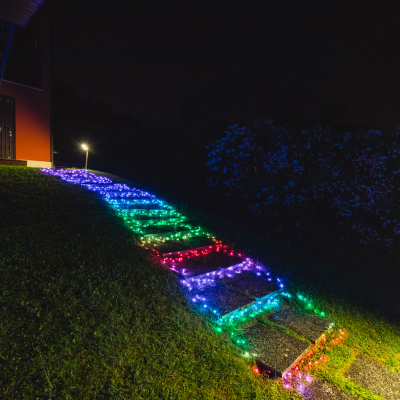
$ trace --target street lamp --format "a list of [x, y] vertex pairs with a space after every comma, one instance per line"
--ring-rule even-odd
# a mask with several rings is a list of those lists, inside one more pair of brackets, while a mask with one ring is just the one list
[[81, 145], [82, 147], [86, 152], [86, 158], [85, 169], [87, 170], [88, 154], [88, 147], [84, 144]]

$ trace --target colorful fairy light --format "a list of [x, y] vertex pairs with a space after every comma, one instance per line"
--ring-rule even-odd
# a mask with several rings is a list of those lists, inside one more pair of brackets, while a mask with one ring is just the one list
[[[64, 170], [42, 169], [44, 173], [59, 177], [64, 181], [77, 184], [100, 195], [117, 213], [123, 220], [131, 231], [139, 235], [143, 246], [147, 248], [169, 240], [184, 240], [199, 236], [203, 236], [213, 240], [215, 244], [181, 251], [162, 254], [154, 248], [151, 249], [160, 257], [160, 261], [172, 271], [184, 277], [181, 281], [182, 285], [189, 293], [194, 289], [201, 291], [190, 298], [192, 304], [212, 316], [216, 324], [216, 331], [221, 332], [237, 323], [274, 309], [279, 305], [279, 294], [283, 293], [284, 283], [281, 278], [275, 278], [278, 289], [274, 292], [260, 298], [249, 299], [249, 304], [224, 315], [202, 295], [202, 289], [216, 284], [226, 278], [232, 278], [246, 271], [253, 273], [255, 277], [271, 282], [273, 278], [267, 268], [227, 246], [201, 227], [195, 227], [185, 222], [186, 218], [169, 204], [146, 191], [135, 188], [128, 185], [114, 182], [110, 179], [90, 172], [79, 170]], [[218, 268], [214, 271], [195, 276], [191, 276], [185, 268], [185, 260], [195, 257], [207, 256], [214, 252], [219, 252], [227, 255], [241, 258], [243, 262], [224, 268]], [[234, 343], [241, 347], [247, 347], [247, 342], [242, 338], [233, 335]], [[254, 355], [246, 351], [242, 354], [247, 358]], [[257, 375], [261, 373], [258, 367], [252, 368]], [[157, 232], [152, 232], [152, 227]]]
[[126, 219], [128, 225], [132, 225], [144, 228], [151, 226], [175, 225], [179, 225], [179, 224], [185, 221], [186, 217], [182, 216], [178, 217], [174, 216], [169, 218], [168, 217], [164, 218], [140, 219], [129, 219], [125, 218], [125, 221]]
[[290, 389], [296, 389], [300, 394], [304, 394], [304, 391], [307, 385], [313, 382], [313, 377], [309, 374], [315, 369], [320, 368], [322, 364], [328, 362], [328, 357], [324, 354], [326, 349], [329, 349], [329, 344], [333, 344], [337, 345], [342, 343], [346, 334], [345, 330], [339, 329], [338, 333], [333, 332], [331, 333], [323, 334], [320, 341], [310, 349], [302, 359], [283, 377], [282, 382], [283, 387], [287, 389], [286, 385], [290, 385]]
[[258, 367], [257, 366], [253, 366], [253, 372], [258, 375], [260, 374], [260, 371]]
[[[210, 245], [184, 251], [173, 252], [169, 253], [163, 254], [162, 263], [164, 264], [167, 262], [172, 262], [176, 261], [181, 262], [185, 259], [195, 257], [208, 255], [213, 252], [220, 252], [229, 253], [230, 256], [234, 256], [235, 254], [233, 250], [228, 250], [228, 245], [216, 244], [214, 245]], [[241, 254], [237, 253], [237, 256], [241, 257]]]
[[126, 220], [131, 217], [139, 215], [144, 216], [155, 216], [159, 217], [176, 216], [180, 216], [180, 214], [174, 210], [172, 208], [156, 209], [142, 208], [141, 210], [140, 208], [134, 209], [117, 209], [118, 214], [119, 214]]
[[[246, 260], [238, 264], [228, 267], [209, 272], [182, 280], [181, 279], [181, 283], [190, 291], [195, 288], [200, 289], [215, 284], [216, 280], [221, 279], [228, 277], [231, 278], [235, 275], [241, 274], [246, 271], [253, 272], [257, 275], [258, 274], [262, 275], [263, 273], [267, 277], [269, 276], [269, 272], [265, 271], [264, 267], [247, 258]], [[178, 270], [175, 264], [173, 264], [169, 267], [182, 275], [186, 275], [182, 271], [182, 269]], [[259, 272], [256, 271], [263, 271]]]

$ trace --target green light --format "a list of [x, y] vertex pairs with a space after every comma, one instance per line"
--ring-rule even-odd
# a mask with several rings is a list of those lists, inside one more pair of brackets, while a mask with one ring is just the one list
[[131, 224], [137, 226], [143, 227], [143, 228], [152, 226], [173, 225], [177, 225], [183, 222], [186, 218], [187, 217], [182, 216], [178, 217], [173, 216], [175, 217], [162, 219], [158, 219], [138, 220], [136, 219], [128, 220], [125, 216], [125, 220], [127, 220], [127, 224]]

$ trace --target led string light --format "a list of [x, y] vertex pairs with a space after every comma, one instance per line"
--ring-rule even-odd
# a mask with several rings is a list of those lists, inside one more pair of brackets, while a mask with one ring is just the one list
[[115, 206], [111, 204], [110, 205], [118, 212], [124, 213], [126, 217], [129, 217], [136, 214], [141, 214], [145, 213], [137, 210], [149, 210], [149, 215], [151, 210], [154, 210], [155, 214], [158, 211], [162, 216], [162, 212], [173, 211], [175, 214], [176, 212], [171, 205], [164, 204], [161, 209], [161, 206], [157, 204], [141, 204], [137, 203], [139, 204], [132, 205], [128, 208]]
[[162, 200], [145, 197], [138, 198], [134, 199], [126, 199], [118, 200], [106, 197], [105, 200], [109, 203], [116, 207], [123, 205], [127, 205], [146, 204], [156, 204], [162, 206], [166, 205], [166, 203]]
[[[298, 299], [305, 303], [306, 303], [305, 307], [307, 310], [311, 310], [316, 314], [322, 317], [326, 317], [326, 316], [325, 312], [321, 311], [316, 308], [313, 307], [312, 302], [312, 301], [308, 299], [303, 295], [299, 293], [298, 292], [297, 297]], [[330, 328], [334, 325], [332, 324], [331, 324]], [[290, 296], [291, 298], [291, 295]]]
[[160, 219], [150, 219], [142, 220], [134, 219], [126, 220], [126, 223], [129, 225], [139, 226], [143, 228], [152, 226], [173, 225], [177, 225], [184, 222], [186, 218], [186, 217], [182, 216], [178, 217], [173, 216], [175, 217]]
[[117, 211], [126, 221], [129, 217], [133, 217], [137, 215], [143, 216], [147, 216], [152, 217], [150, 216], [161, 217], [170, 217], [174, 216], [177, 217], [181, 215], [181, 214], [171, 208], [172, 209], [155, 209], [145, 208], [141, 209], [137, 208], [139, 209], [117, 209]]
[[227, 323], [228, 324], [237, 322], [241, 320], [249, 319], [249, 317], [253, 318], [279, 306], [279, 302], [278, 297], [276, 292], [275, 292], [260, 299], [257, 299], [254, 303], [243, 309], [238, 309], [224, 316], [216, 322], [220, 325]]
[[[133, 188], [125, 184], [114, 183], [109, 179], [86, 171], [78, 170], [64, 170], [42, 169], [44, 173], [51, 174], [67, 181], [78, 183], [90, 190], [99, 192], [106, 200], [116, 208], [130, 228], [137, 233], [142, 234], [146, 231], [142, 229], [151, 226], [165, 225], [171, 221], [173, 228], [182, 228], [187, 230], [179, 232], [162, 232], [154, 234], [143, 235], [141, 240], [145, 239], [147, 242], [156, 241], [162, 241], [174, 239], [185, 239], [196, 236], [204, 235], [210, 237], [208, 233], [199, 227], [195, 228], [190, 225], [182, 223], [184, 217], [175, 211], [161, 200], [157, 199], [148, 192]], [[193, 250], [182, 252], [176, 257], [164, 257], [163, 262], [180, 260], [191, 257], [209, 254], [211, 249], [209, 248], [201, 251]], [[118, 205], [130, 205], [132, 204], [144, 205], [155, 204], [169, 208], [169, 210], [146, 210], [140, 209], [131, 210], [121, 209]], [[155, 215], [160, 217], [167, 216], [176, 218], [166, 218], [163, 220], [140, 220], [133, 218], [136, 215], [146, 215], [150, 216]], [[253, 262], [247, 259], [244, 265], [240, 264], [236, 266], [226, 269], [237, 273], [242, 270], [234, 267], [243, 267], [244, 270]], [[212, 237], [216, 244], [212, 250], [228, 252], [228, 246], [220, 244]], [[235, 252], [230, 250], [229, 255], [234, 256]], [[108, 183], [106, 187], [97, 183]], [[119, 198], [126, 196], [130, 199]], [[226, 276], [230, 277], [229, 271]], [[238, 253], [239, 258], [242, 255]]]
[[114, 184], [107, 186], [101, 186], [93, 184], [83, 184], [81, 185], [87, 189], [98, 192], [101, 194], [105, 195], [106, 193], [113, 192], [134, 191], [138, 190], [137, 189], [131, 188], [127, 185], [126, 184], [122, 184], [114, 183]]
[[[301, 394], [305, 394], [307, 383], [311, 383], [313, 380], [310, 372], [318, 368], [329, 360], [325, 353], [325, 351], [330, 349], [329, 344], [333, 344], [338, 345], [342, 343], [346, 334], [345, 330], [339, 329], [337, 335], [335, 332], [323, 334], [318, 344], [314, 345], [311, 349], [282, 379], [282, 386], [286, 389], [295, 389]], [[327, 335], [331, 335], [328, 339]]]
[[[180, 251], [175, 252], [171, 252], [163, 254], [164, 257], [169, 256], [181, 256], [185, 257], [186, 255], [190, 258], [190, 254], [199, 254], [206, 250], [210, 250], [211, 251], [217, 247], [219, 247], [219, 249], [227, 249], [228, 247], [227, 245], [217, 244], [213, 245], [211, 245], [199, 247], [197, 248]], [[207, 253], [202, 253], [205, 254], [209, 254]], [[215, 251], [220, 251], [218, 250], [217, 250]]]
[[85, 183], [108, 184], [113, 182], [110, 179], [96, 174], [84, 171], [73, 170], [69, 170], [66, 173], [65, 170], [56, 170], [52, 171], [51, 169], [42, 169], [42, 171], [50, 175], [56, 176], [60, 177], [63, 181], [70, 183], [81, 184]]
[[[248, 258], [246, 260], [236, 265], [225, 268], [220, 268], [217, 270], [181, 280], [181, 284], [186, 287], [188, 291], [195, 289], [202, 289], [206, 287], [206, 286], [215, 285], [216, 279], [231, 278], [246, 271], [250, 271], [255, 272], [256, 276], [266, 275], [268, 281], [271, 281], [270, 272], [264, 270], [266, 269], [252, 260]], [[174, 263], [170, 268], [184, 276], [185, 275], [185, 269], [177, 270]]]
[[[149, 193], [141, 190], [131, 188], [125, 184], [113, 184], [112, 180], [95, 174], [84, 171], [76, 170], [62, 170], [42, 169], [44, 173], [60, 177], [63, 180], [72, 183], [78, 183], [91, 190], [96, 191], [103, 195], [103, 198], [111, 204], [114, 208], [119, 209], [121, 205], [155, 205], [162, 207], [167, 211], [173, 208], [164, 202], [164, 201], [157, 199], [152, 194], [149, 198]], [[199, 228], [194, 228], [189, 225], [182, 224], [183, 220], [182, 215], [171, 224], [175, 228], [183, 228], [188, 230], [183, 232], [174, 232], [146, 235], [143, 228], [151, 226], [152, 224], [156, 226], [166, 224], [162, 221], [137, 223], [136, 226], [130, 226], [131, 230], [138, 234], [142, 234], [147, 241], [156, 239], [174, 237], [172, 238], [185, 237], [191, 237], [205, 233]], [[115, 200], [115, 193], [129, 193], [130, 195], [134, 194], [141, 197], [141, 198]], [[129, 224], [128, 213], [123, 219]], [[110, 184], [107, 186], [101, 186], [98, 184]], [[160, 217], [164, 214], [159, 213]]]
[[[116, 210], [118, 214], [132, 231], [141, 235], [142, 245], [151, 244], [155, 246], [161, 242], [168, 240], [183, 240], [198, 236], [204, 236], [213, 240], [216, 244], [195, 249], [161, 255], [157, 250], [151, 249], [159, 255], [163, 264], [168, 264], [171, 270], [185, 276], [186, 272], [184, 268], [178, 270], [177, 266], [185, 260], [193, 257], [206, 256], [213, 252], [223, 252], [231, 256], [243, 257], [242, 254], [234, 251], [200, 227], [194, 227], [188, 224], [184, 224], [185, 217], [163, 201], [148, 192], [133, 188], [125, 184], [114, 183], [108, 178], [84, 171], [78, 170], [64, 170], [42, 169], [43, 172], [58, 177], [67, 182], [79, 184], [87, 189], [98, 193]], [[203, 296], [198, 294], [191, 298], [193, 304], [197, 304], [202, 311], [212, 315], [217, 325], [216, 329], [218, 333], [235, 323], [243, 321], [248, 318], [253, 318], [279, 305], [279, 294], [284, 286], [283, 282], [277, 277], [278, 290], [260, 299], [253, 300], [249, 305], [224, 315], [207, 303], [207, 299]], [[243, 262], [230, 267], [182, 280], [182, 285], [190, 292], [194, 286], [203, 287], [216, 284], [217, 279], [233, 277], [245, 271], [251, 271], [260, 277], [264, 274], [268, 282], [272, 280], [270, 273], [264, 267], [247, 257]], [[145, 234], [143, 228], [160, 225], [171, 226], [175, 229], [179, 228], [187, 230], [182, 231], [164, 232]], [[242, 348], [248, 346], [244, 339], [233, 337], [234, 342]], [[163, 208], [126, 208], [124, 207], [135, 206], [157, 206]], [[146, 220], [136, 218], [143, 216], [150, 217]], [[250, 354], [246, 351], [243, 357], [250, 357]], [[257, 366], [255, 372], [259, 373]]]
[[112, 191], [104, 191], [103, 194], [100, 190], [100, 193], [105, 195], [108, 198], [126, 198], [137, 197], [152, 198], [156, 198], [156, 196], [151, 194], [147, 192], [142, 191], [138, 189], [132, 189], [129, 191], [116, 191], [118, 190]]
[[170, 232], [162, 233], [164, 232], [153, 234], [149, 234], [141, 236], [140, 239], [145, 242], [150, 243], [153, 241], [159, 242], [162, 241], [180, 239], [188, 239], [194, 237], [200, 236], [204, 236], [211, 237], [206, 231], [199, 227], [200, 228], [193, 228], [186, 231], [176, 232]]
[[213, 309], [207, 302], [206, 298], [198, 295], [190, 298], [192, 303], [198, 304], [198, 309], [204, 312], [211, 314], [214, 318], [219, 316], [221, 317], [215, 319], [215, 323], [219, 326], [216, 329], [217, 332], [222, 332], [223, 328], [226, 328], [237, 322], [243, 322], [249, 318], [253, 318], [270, 310], [275, 308], [279, 305], [278, 294], [279, 291], [271, 293], [253, 302], [249, 297], [249, 305], [242, 307], [224, 315], [216, 309]]
[[[185, 218], [175, 211], [171, 207], [148, 192], [133, 188], [125, 184], [114, 183], [109, 179], [86, 171], [78, 170], [65, 170], [43, 169], [44, 173], [50, 174], [72, 183], [79, 183], [86, 188], [93, 191], [99, 192], [107, 202], [114, 207], [123, 218], [133, 232], [144, 235], [140, 238], [150, 244], [153, 241], [158, 242], [167, 240], [186, 239], [197, 236], [205, 236], [210, 237], [209, 233], [199, 227], [195, 228], [190, 225], [182, 223]], [[162, 262], [179, 262], [185, 258], [189, 258], [209, 254], [211, 249], [210, 247], [201, 251], [191, 250], [184, 252], [174, 257], [164, 257]], [[248, 259], [243, 263], [226, 269], [221, 273], [216, 271], [214, 275], [221, 275], [219, 277], [231, 277], [247, 269], [253, 262]], [[144, 229], [151, 226], [158, 226], [161, 225], [172, 226], [176, 228], [186, 229], [181, 231], [155, 233], [146, 235]], [[166, 210], [130, 209], [124, 209], [118, 206], [135, 205], [149, 205], [151, 204], [158, 205], [167, 209]], [[191, 283], [211, 283], [216, 281], [206, 274], [205, 276], [199, 276], [183, 283], [191, 289]], [[162, 217], [170, 217], [163, 220], [139, 220], [133, 217], [138, 215], [142, 215]], [[217, 245], [211, 250], [228, 252], [228, 247], [221, 244], [212, 236]], [[234, 256], [235, 252], [231, 249], [228, 254]], [[173, 264], [170, 268], [176, 271], [176, 268]], [[107, 183], [107, 187], [102, 185]], [[258, 272], [259, 277], [262, 274]], [[241, 257], [240, 253], [236, 254]]]
[[222, 252], [226, 253], [231, 256], [242, 257], [242, 254], [229, 249], [228, 245], [216, 244], [215, 245], [211, 245], [198, 248], [192, 249], [185, 251], [176, 252], [163, 254], [163, 257], [161, 261], [163, 264], [177, 262], [182, 262], [186, 259], [196, 257], [209, 255], [213, 252]]
[[68, 169], [58, 169], [46, 168], [42, 168], [41, 171], [47, 174], [55, 176], [59, 176], [69, 174], [77, 174], [86, 173], [86, 170]]
[[[129, 228], [133, 231], [138, 234], [145, 234], [145, 230], [143, 229], [160, 226], [170, 227], [172, 231], [166, 232], [162, 232], [159, 234], [172, 234], [174, 233], [173, 229], [180, 228], [186, 228], [188, 229], [193, 228], [189, 225], [184, 225], [180, 219], [176, 219], [175, 218], [176, 222], [167, 223], [171, 220], [166, 219], [168, 220], [155, 220], [158, 222], [151, 224], [153, 223], [147, 223], [147, 225], [145, 220], [143, 224], [137, 224], [132, 221], [127, 220], [126, 223]], [[186, 232], [188, 231], [183, 231]]]

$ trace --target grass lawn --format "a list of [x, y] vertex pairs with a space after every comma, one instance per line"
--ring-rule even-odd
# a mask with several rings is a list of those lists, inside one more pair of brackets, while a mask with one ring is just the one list
[[[160, 264], [136, 241], [131, 232], [109, 206], [93, 193], [76, 185], [68, 184], [32, 168], [0, 166], [0, 399], [214, 399], [301, 399], [299, 395], [283, 389], [278, 381], [266, 380], [252, 372], [252, 361], [243, 359], [224, 333], [219, 334], [203, 315], [194, 313], [187, 304], [174, 276], [161, 268]], [[224, 238], [233, 242], [269, 265], [274, 271], [287, 279], [290, 293], [300, 291], [347, 333], [343, 342], [318, 350], [328, 357], [328, 362], [312, 372], [317, 376], [360, 398], [377, 400], [381, 398], [351, 383], [343, 374], [358, 354], [365, 354], [396, 371], [400, 371], [400, 328], [389, 317], [399, 317], [400, 296], [347, 273], [336, 271], [303, 254], [299, 254], [233, 224], [193, 209], [188, 209], [189, 217]], [[302, 302], [293, 301], [293, 306], [303, 308]]]

